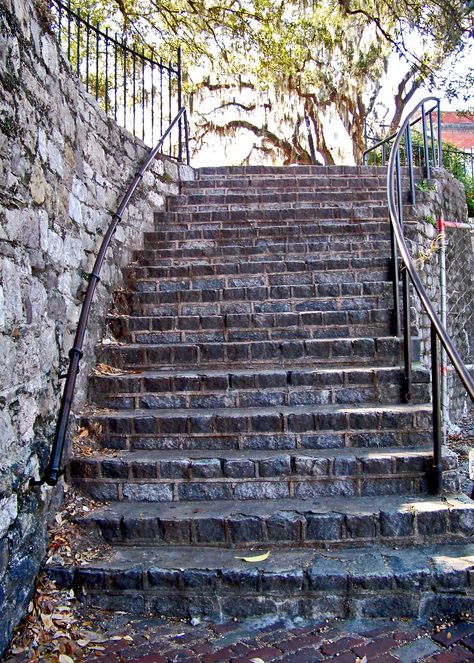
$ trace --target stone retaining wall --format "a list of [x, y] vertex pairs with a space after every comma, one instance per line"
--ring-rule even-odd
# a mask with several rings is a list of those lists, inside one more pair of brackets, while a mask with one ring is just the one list
[[[0, 335], [0, 605], [9, 607], [0, 611], [0, 653], [6, 645], [12, 628], [25, 612], [39, 563], [45, 550], [45, 522], [53, 494], [52, 489], [30, 489], [30, 478], [37, 478], [48, 457], [62, 383], [59, 376], [65, 370], [85, 287], [102, 237], [120, 197], [146, 153], [146, 146], [108, 119], [78, 81], [48, 30], [47, 16], [37, 12], [32, 0], [0, 0], [0, 155]], [[86, 340], [76, 399], [76, 409], [85, 397], [85, 378], [94, 355], [94, 346], [104, 328], [104, 316], [110, 304], [110, 293], [121, 283], [122, 267], [130, 261], [132, 249], [141, 246], [143, 230], [153, 226], [153, 211], [164, 207], [164, 196], [177, 190], [178, 177], [192, 177], [192, 171], [165, 160], [157, 160], [143, 181], [114, 238], [98, 287]]]

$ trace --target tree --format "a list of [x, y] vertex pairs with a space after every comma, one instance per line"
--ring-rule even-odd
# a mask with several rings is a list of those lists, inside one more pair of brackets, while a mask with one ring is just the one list
[[[82, 4], [99, 13], [101, 20], [119, 21], [123, 29], [137, 39], [159, 41], [164, 50], [182, 45], [185, 61], [199, 64], [189, 68], [187, 92], [194, 100], [197, 136], [202, 139], [211, 132], [221, 135], [230, 135], [243, 131], [251, 132], [260, 141], [258, 149], [276, 151], [285, 161], [308, 162], [311, 158], [306, 122], [309, 126], [319, 161], [330, 163], [338, 156], [328, 134], [328, 117], [340, 124], [351, 143], [354, 159], [359, 160], [364, 146], [364, 121], [377, 102], [391, 58], [399, 58], [398, 84], [393, 97], [393, 113], [389, 123], [392, 131], [399, 124], [404, 108], [420, 86], [426, 84], [434, 85], [443, 63], [450, 57], [459, 55], [465, 47], [472, 26], [471, 15], [461, 0], [401, 0], [394, 4], [381, 0], [297, 0], [288, 2], [268, 0], [117, 0], [108, 4], [103, 0], [82, 0]], [[196, 99], [204, 94], [214, 96], [215, 118], [200, 112]], [[243, 73], [246, 78], [248, 90], [254, 88], [254, 99], [241, 103], [237, 95], [241, 87]], [[272, 105], [272, 123], [270, 127], [264, 103]], [[213, 71], [214, 82], [210, 87], [208, 69]]]

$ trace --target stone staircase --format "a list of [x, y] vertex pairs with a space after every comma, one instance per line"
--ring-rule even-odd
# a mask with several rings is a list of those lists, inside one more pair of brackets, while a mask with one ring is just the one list
[[[69, 480], [86, 495], [102, 505], [78, 520], [86, 538], [95, 534], [108, 546], [105, 559], [74, 567], [49, 566], [49, 573], [63, 584], [71, 586], [89, 603], [109, 608], [177, 616], [219, 619], [267, 614], [354, 617], [424, 616], [473, 610], [474, 502], [457, 494], [457, 457], [444, 449], [444, 495], [433, 498], [427, 494], [427, 473], [431, 460], [430, 374], [420, 363], [415, 370], [411, 403], [401, 401], [401, 340], [390, 335], [389, 233], [384, 172], [372, 167], [201, 168], [194, 181], [182, 182], [180, 195], [168, 201], [168, 212], [156, 214], [156, 230], [145, 234], [145, 250], [138, 250], [126, 276], [126, 290], [115, 293], [109, 326], [117, 342], [98, 347], [98, 362], [118, 370], [95, 373], [90, 379], [90, 409], [83, 414], [82, 426], [99, 432], [100, 453], [71, 458]], [[258, 562], [239, 558], [271, 552]]]

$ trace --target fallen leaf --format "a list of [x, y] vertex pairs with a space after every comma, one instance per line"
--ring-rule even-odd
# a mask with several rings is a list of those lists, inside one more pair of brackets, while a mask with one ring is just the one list
[[250, 663], [264, 663], [263, 659], [259, 658], [252, 658], [251, 660], [250, 658]]
[[46, 630], [56, 630], [55, 624], [54, 623], [49, 615], [45, 614], [41, 614], [41, 620]]
[[127, 635], [121, 636], [123, 635], [116, 635], [109, 638], [112, 640], [120, 641], [123, 640], [129, 641], [133, 641], [133, 639], [131, 636]]
[[74, 663], [74, 661], [72, 658], [65, 654], [60, 654], [59, 656], [58, 663]]
[[258, 562], [266, 560], [270, 555], [271, 551], [266, 552], [266, 553], [255, 556], [236, 556], [236, 559], [239, 559], [248, 562]]

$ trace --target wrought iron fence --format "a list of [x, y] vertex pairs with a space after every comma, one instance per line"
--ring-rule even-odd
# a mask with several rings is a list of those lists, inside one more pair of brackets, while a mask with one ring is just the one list
[[[52, 26], [58, 41], [88, 93], [92, 94], [102, 109], [120, 125], [152, 147], [182, 107], [182, 82], [180, 49], [176, 51], [176, 60], [165, 62], [149, 49], [130, 43], [122, 36], [91, 21], [90, 16], [81, 14], [81, 8], [74, 8], [69, 1], [65, 4], [59, 0], [51, 0]], [[185, 119], [181, 117], [175, 141], [171, 136], [162, 150], [168, 156], [182, 161], [186, 133], [184, 125]]]

